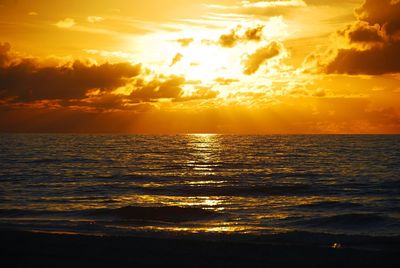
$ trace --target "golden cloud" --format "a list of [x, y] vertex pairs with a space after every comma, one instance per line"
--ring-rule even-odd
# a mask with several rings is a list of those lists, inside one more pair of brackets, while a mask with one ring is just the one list
[[88, 22], [91, 23], [95, 23], [99, 22], [104, 21], [104, 18], [100, 16], [88, 16], [87, 19]]
[[247, 55], [243, 62], [244, 66], [243, 74], [249, 75], [254, 74], [259, 68], [262, 64], [268, 60], [277, 56], [281, 53], [282, 49], [282, 45], [279, 43], [274, 41], [267, 45], [256, 50], [253, 54]]
[[240, 38], [236, 33], [236, 30], [231, 30], [231, 32], [230, 33], [221, 35], [218, 41], [218, 44], [223, 47], [230, 48], [234, 47], [236, 45]]
[[171, 65], [170, 63], [170, 67], [174, 66], [174, 65], [183, 59], [183, 55], [179, 53], [177, 53], [172, 60]]
[[70, 18], [65, 18], [65, 19], [58, 21], [55, 25], [60, 28], [70, 28], [74, 26], [76, 24], [74, 19]]
[[220, 84], [221, 85], [229, 85], [233, 83], [240, 81], [237, 79], [229, 78], [219, 77], [214, 80], [214, 81]]
[[256, 41], [257, 42], [262, 40], [263, 30], [265, 26], [263, 25], [258, 25], [252, 28], [248, 28], [243, 31], [243, 27], [239, 24], [235, 29], [231, 29], [230, 33], [221, 35], [219, 38], [218, 43], [221, 47], [231, 48], [235, 46], [240, 42]]
[[182, 38], [177, 40], [176, 40], [182, 47], [186, 47], [190, 45], [194, 40], [193, 38]]

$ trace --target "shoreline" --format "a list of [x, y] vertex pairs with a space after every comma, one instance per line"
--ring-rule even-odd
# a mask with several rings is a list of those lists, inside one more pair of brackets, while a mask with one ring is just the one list
[[161, 238], [134, 236], [99, 236], [64, 234], [56, 234], [8, 230], [0, 230], [0, 237], [2, 242], [0, 248], [2, 263], [6, 263], [6, 267], [365, 267], [395, 267], [398, 262], [399, 248], [399, 238], [393, 239], [385, 250], [372, 250], [348, 248], [342, 248], [336, 249], [310, 243], [293, 243], [288, 241], [283, 237], [265, 237], [258, 242], [241, 241], [203, 240], [184, 236], [180, 237]]

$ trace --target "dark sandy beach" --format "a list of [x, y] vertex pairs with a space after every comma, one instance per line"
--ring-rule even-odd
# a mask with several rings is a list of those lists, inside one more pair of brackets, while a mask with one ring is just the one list
[[[365, 267], [398, 267], [399, 261], [399, 239], [392, 239], [386, 242], [384, 249], [374, 250], [347, 248], [335, 249], [314, 244], [289, 243], [284, 237], [271, 238], [271, 240], [260, 243], [216, 241], [207, 241], [187, 238], [181, 239], [169, 239], [134, 237], [108, 237], [75, 235], [35, 233], [3, 230], [0, 234], [2, 243], [0, 247], [2, 267]], [[360, 243], [364, 243], [361, 238]]]

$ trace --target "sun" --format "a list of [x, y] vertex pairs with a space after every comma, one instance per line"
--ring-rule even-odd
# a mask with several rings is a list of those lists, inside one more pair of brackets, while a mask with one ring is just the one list
[[174, 66], [171, 71], [183, 74], [187, 79], [192, 80], [199, 80], [205, 83], [210, 82], [216, 79], [217, 77], [225, 75], [228, 72], [233, 72], [232, 68], [234, 64], [230, 55], [220, 48], [219, 47], [210, 45], [195, 44], [181, 51], [182, 58], [183, 59]]
[[[168, 33], [157, 33], [146, 36], [140, 40], [139, 50], [141, 51], [139, 58], [142, 62], [146, 62], [149, 67], [156, 72], [171, 75], [179, 75], [184, 76], [186, 80], [200, 81], [203, 83], [212, 83], [216, 78], [223, 77], [237, 77], [242, 75], [241, 56], [248, 48], [243, 48], [240, 45], [234, 48], [228, 49], [221, 47], [216, 41], [219, 37], [221, 30], [197, 30], [195, 31], [185, 31], [175, 35]], [[196, 36], [190, 44], [186, 46], [181, 46], [176, 40], [190, 36]]]

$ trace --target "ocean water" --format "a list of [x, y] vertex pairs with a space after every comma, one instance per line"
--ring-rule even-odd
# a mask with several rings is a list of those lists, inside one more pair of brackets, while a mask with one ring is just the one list
[[374, 135], [305, 135], [301, 136], [179, 135], [166, 136], [130, 135], [1, 134], [0, 139], [0, 227], [27, 230], [111, 235], [183, 233], [208, 234], [245, 234], [260, 235], [293, 232], [380, 236], [400, 236], [400, 136]]

